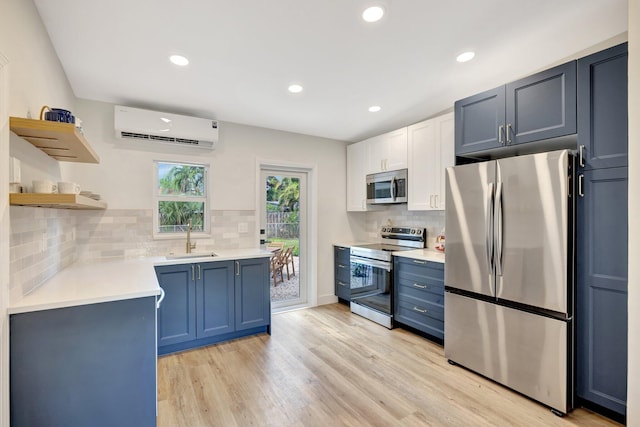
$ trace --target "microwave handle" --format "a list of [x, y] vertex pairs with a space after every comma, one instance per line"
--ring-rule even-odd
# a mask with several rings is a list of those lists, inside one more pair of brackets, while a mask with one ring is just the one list
[[391, 182], [391, 197], [394, 201], [396, 199], [397, 189], [397, 185], [396, 178], [394, 177], [392, 177]]

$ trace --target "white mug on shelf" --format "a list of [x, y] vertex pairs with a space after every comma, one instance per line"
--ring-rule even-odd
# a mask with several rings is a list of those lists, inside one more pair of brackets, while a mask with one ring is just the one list
[[79, 194], [81, 190], [80, 186], [76, 183], [72, 182], [58, 182], [57, 186], [58, 192], [58, 193], [63, 194]]
[[19, 182], [13, 182], [9, 183], [9, 192], [12, 193], [21, 193], [22, 191], [21, 183]]
[[50, 181], [46, 180], [33, 180], [33, 192], [36, 193], [49, 194], [57, 192], [57, 185]]

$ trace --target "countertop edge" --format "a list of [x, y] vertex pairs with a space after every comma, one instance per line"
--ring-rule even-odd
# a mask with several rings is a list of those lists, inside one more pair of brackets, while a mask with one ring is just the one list
[[406, 251], [392, 252], [393, 257], [401, 257], [439, 263], [444, 264], [445, 262], [445, 256], [444, 252], [440, 252], [432, 249], [415, 249], [417, 250]]
[[161, 294], [159, 285], [157, 290], [142, 291], [129, 294], [123, 294], [90, 298], [86, 298], [82, 300], [72, 301], [60, 301], [49, 303], [45, 303], [17, 306], [11, 306], [7, 308], [7, 314], [10, 315], [49, 310], [54, 309], [67, 308], [102, 303], [114, 302], [140, 298], [157, 296]]

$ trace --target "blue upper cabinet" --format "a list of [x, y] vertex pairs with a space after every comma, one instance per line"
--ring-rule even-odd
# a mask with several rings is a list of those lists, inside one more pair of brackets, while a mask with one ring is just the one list
[[165, 297], [158, 311], [158, 347], [190, 341], [196, 338], [196, 283], [192, 274], [192, 265], [186, 265], [156, 266], [156, 272], [159, 283], [165, 293]]
[[575, 134], [577, 130], [576, 119], [576, 63], [573, 61], [496, 88], [455, 102], [455, 150], [457, 156], [473, 155], [482, 155], [497, 149], [503, 149], [520, 144], [552, 139]]
[[581, 157], [580, 165], [584, 170], [615, 167], [626, 167], [628, 163], [627, 152], [628, 148], [627, 77], [627, 44], [624, 43], [578, 60], [578, 142]]
[[506, 110], [505, 145], [519, 144], [543, 140], [575, 134], [577, 130], [576, 119], [576, 62], [572, 61], [506, 85]]
[[505, 86], [497, 88], [455, 102], [455, 149], [456, 155], [478, 152], [492, 149], [502, 146], [504, 142], [505, 93]]

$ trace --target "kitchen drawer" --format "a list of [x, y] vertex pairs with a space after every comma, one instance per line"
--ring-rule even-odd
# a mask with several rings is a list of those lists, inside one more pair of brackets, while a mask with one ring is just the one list
[[395, 263], [394, 267], [396, 270], [398, 276], [417, 281], [421, 278], [425, 279], [429, 278], [434, 280], [438, 280], [444, 282], [444, 266], [443, 264], [426, 261], [396, 257], [394, 257]]
[[396, 321], [438, 338], [444, 339], [444, 308], [424, 302], [416, 304], [407, 298], [396, 301], [396, 311], [394, 316]]
[[418, 314], [440, 321], [444, 321], [444, 305], [408, 296], [402, 296], [397, 299], [396, 306], [400, 309], [407, 309]]
[[335, 293], [337, 297], [346, 300], [350, 300], [351, 296], [350, 282], [346, 281], [338, 280], [338, 278], [335, 282]]
[[350, 283], [350, 264], [344, 264], [340, 263], [335, 265], [335, 280], [339, 280], [348, 283]]
[[440, 282], [427, 280], [426, 282], [418, 282], [404, 279], [400, 279], [395, 285], [397, 298], [402, 299], [406, 297], [429, 302], [444, 306], [444, 284]]
[[336, 263], [347, 264], [351, 263], [350, 262], [350, 248], [348, 247], [338, 246], [334, 246], [334, 251]]

